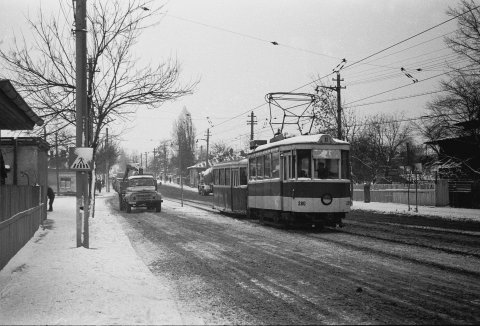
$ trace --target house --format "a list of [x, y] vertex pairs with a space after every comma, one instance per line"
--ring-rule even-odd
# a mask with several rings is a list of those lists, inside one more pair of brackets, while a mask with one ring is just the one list
[[439, 178], [449, 180], [449, 196], [450, 206], [455, 207], [476, 208], [480, 208], [480, 136], [473, 130], [479, 130], [480, 126], [480, 120], [473, 120], [455, 124], [467, 131], [472, 131], [468, 135], [438, 139], [425, 143], [428, 145], [436, 148], [438, 155], [438, 159], [434, 164]]
[[43, 125], [43, 120], [36, 115], [15, 89], [9, 80], [0, 80], [0, 210], [0, 269], [4, 267], [7, 263], [23, 246], [32, 236], [46, 217], [47, 161], [48, 144], [39, 137], [7, 138], [2, 138], [1, 130], [32, 130], [35, 125], [39, 126]]

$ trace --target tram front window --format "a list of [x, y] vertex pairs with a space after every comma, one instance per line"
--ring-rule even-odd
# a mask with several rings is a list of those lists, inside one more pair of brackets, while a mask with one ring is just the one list
[[319, 179], [338, 179], [339, 177], [339, 160], [335, 159], [314, 159], [314, 178]]
[[340, 151], [334, 150], [313, 150], [313, 157], [314, 179], [338, 179], [339, 175], [340, 167], [339, 168], [340, 160]]

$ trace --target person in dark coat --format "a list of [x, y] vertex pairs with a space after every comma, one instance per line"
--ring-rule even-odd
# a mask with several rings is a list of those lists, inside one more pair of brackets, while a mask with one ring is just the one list
[[55, 196], [55, 194], [52, 188], [50, 187], [48, 187], [47, 192], [47, 197], [49, 201], [49, 207], [48, 211], [53, 211], [53, 204]]
[[7, 171], [6, 169], [4, 160], [3, 155], [1, 149], [0, 152], [0, 184], [3, 185], [5, 184], [5, 180], [7, 177]]

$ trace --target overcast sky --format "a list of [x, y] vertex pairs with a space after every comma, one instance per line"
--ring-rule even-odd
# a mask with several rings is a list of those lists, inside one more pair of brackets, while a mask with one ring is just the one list
[[[161, 139], [170, 138], [173, 123], [184, 106], [190, 111], [199, 138], [204, 138], [205, 130], [210, 127], [212, 142], [223, 141], [235, 147], [241, 147], [249, 137], [248, 116], [253, 109], [258, 121], [255, 131], [259, 138], [271, 138], [271, 128], [265, 123], [269, 115], [269, 108], [264, 98], [267, 93], [293, 91], [312, 94], [316, 83], [300, 88], [320, 76], [324, 85], [334, 86], [332, 71], [345, 57], [347, 63], [340, 73], [343, 79], [342, 102], [361, 116], [382, 112], [391, 114], [402, 112], [409, 118], [423, 116], [425, 104], [436, 94], [418, 95], [438, 90], [438, 83], [449, 69], [448, 64], [461, 65], [444, 45], [443, 36], [455, 30], [457, 21], [451, 21], [357, 64], [353, 63], [451, 18], [445, 14], [449, 6], [455, 6], [459, 1], [445, 0], [285, 0], [281, 1], [249, 0], [170, 0], [169, 2], [155, 1], [159, 5], [164, 4], [164, 14], [161, 18], [161, 23], [144, 33], [134, 49], [141, 65], [165, 61], [169, 57], [175, 57], [182, 66], [181, 79], [186, 83], [196, 79], [201, 80], [194, 94], [163, 106], [156, 111], [140, 109], [121, 137], [123, 146], [131, 150], [151, 152]], [[0, 24], [2, 47], [9, 45], [11, 31], [26, 28], [24, 15], [35, 13], [40, 2], [45, 10], [57, 11], [57, 0], [20, 0], [12, 1], [0, 0]], [[402, 66], [419, 82], [415, 83], [401, 71]], [[125, 125], [113, 127], [120, 130]], [[206, 144], [201, 139], [198, 144]]]

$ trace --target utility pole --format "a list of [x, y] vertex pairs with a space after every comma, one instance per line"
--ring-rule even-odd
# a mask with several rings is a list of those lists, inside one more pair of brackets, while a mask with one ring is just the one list
[[167, 154], [166, 145], [164, 142], [163, 146], [164, 154], [164, 180], [166, 183], [167, 177]]
[[337, 78], [332, 80], [337, 82], [337, 84], [335, 88], [335, 90], [337, 93], [337, 128], [338, 128], [337, 132], [337, 136], [338, 140], [343, 138], [342, 131], [341, 110], [342, 110], [341, 105], [341, 89], [346, 87], [341, 87], [341, 86], [340, 82], [344, 80], [340, 78], [340, 73], [341, 72], [337, 71]]
[[210, 134], [209, 129], [207, 129], [206, 140], [207, 144], [206, 151], [206, 167], [208, 170], [209, 166], [209, 162], [208, 160], [209, 154], [209, 140]]
[[254, 139], [254, 125], [257, 124], [257, 121], [255, 121], [256, 115], [255, 117], [253, 111], [252, 110], [250, 117], [250, 119], [251, 120], [247, 121], [247, 125], [249, 125], [251, 126], [250, 139], [252, 142]]
[[181, 143], [179, 140], [179, 164], [180, 168], [179, 170], [180, 178], [181, 196], [181, 207], [183, 207], [183, 180], [182, 163], [182, 154], [181, 147]]
[[147, 171], [148, 165], [147, 156], [147, 152], [145, 152], [145, 171]]
[[59, 185], [59, 175], [58, 158], [58, 132], [55, 132], [55, 148], [56, 152], [55, 154], [56, 160], [55, 158], [56, 176], [56, 180], [57, 192], [57, 196], [60, 192]]
[[154, 148], [153, 151], [153, 158], [152, 165], [153, 163], [153, 168], [152, 168], [154, 171], [153, 170], [155, 178], [157, 178], [157, 166], [155, 161], [156, 153], [156, 148]]
[[[109, 192], [110, 192], [109, 172], [109, 160], [107, 155], [106, 166], [106, 191]], [[108, 140], [108, 128], [106, 128], [106, 136], [105, 145], [107, 152], [108, 154], [109, 152], [108, 145], [109, 147]]]
[[[76, 148], [83, 147], [84, 117], [87, 110], [87, 89], [86, 85], [87, 77], [87, 64], [86, 59], [87, 55], [86, 36], [87, 31], [86, 27], [86, 0], [77, 0], [75, 10], [75, 24], [76, 46]], [[86, 225], [85, 234], [86, 238], [84, 244], [88, 249], [88, 199], [86, 199], [88, 191], [85, 193], [85, 186], [87, 182], [88, 175], [84, 172], [76, 171], [76, 233], [77, 247], [82, 246], [82, 215], [81, 208], [83, 205], [85, 221], [84, 228]]]

